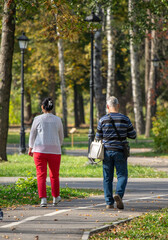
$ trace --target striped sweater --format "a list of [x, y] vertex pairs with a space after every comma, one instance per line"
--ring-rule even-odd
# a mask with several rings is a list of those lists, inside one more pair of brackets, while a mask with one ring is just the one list
[[[137, 138], [136, 137], [136, 133], [130, 120], [128, 117], [120, 113], [110, 113], [110, 115], [108, 114], [104, 116], [99, 120], [97, 128], [96, 137], [97, 140], [103, 140], [104, 146], [106, 150], [122, 151], [123, 149], [123, 147], [122, 143], [127, 142], [127, 137], [133, 139]], [[111, 116], [113, 120], [122, 140], [122, 142], [120, 141], [111, 121], [110, 117]]]

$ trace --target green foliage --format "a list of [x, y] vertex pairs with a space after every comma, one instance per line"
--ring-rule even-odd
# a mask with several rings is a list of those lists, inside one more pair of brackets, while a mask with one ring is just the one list
[[89, 238], [90, 240], [94, 240], [94, 239], [98, 240], [103, 239], [109, 239], [107, 240], [114, 239], [164, 239], [168, 239], [168, 235], [167, 231], [168, 225], [168, 209], [166, 208], [159, 211], [154, 211], [147, 214], [145, 214], [127, 223], [118, 225], [114, 228], [112, 228], [107, 231], [102, 233], [96, 234]]
[[167, 109], [163, 109], [162, 111], [157, 112], [157, 116], [154, 118], [153, 119], [153, 128], [152, 128], [154, 143], [154, 150], [160, 153], [168, 153], [168, 146], [167, 148], [168, 140], [168, 111]]
[[[26, 178], [19, 178], [17, 182], [15, 184], [7, 185], [0, 185], [0, 206], [3, 207], [14, 206], [28, 204], [34, 205], [35, 204], [39, 204], [38, 190], [37, 186], [37, 182], [36, 178], [34, 178], [32, 173], [28, 171], [28, 177]], [[102, 194], [102, 191], [94, 190], [71, 189], [67, 186], [66, 188], [61, 188], [60, 190], [60, 194], [63, 199], [78, 198], [82, 198], [87, 197], [91, 194]], [[51, 187], [47, 185], [47, 192], [48, 202], [50, 203], [52, 202]]]
[[[161, 0], [155, 0], [147, 1], [141, 0], [137, 1], [133, 0], [132, 3], [132, 7], [133, 5], [132, 12], [128, 14], [130, 15], [132, 19], [127, 25], [128, 29], [130, 26], [134, 27], [137, 31], [135, 36], [136, 40], [137, 40], [141, 41], [143, 37], [147, 36], [146, 35], [146, 30], [151, 30], [153, 29], [158, 31], [162, 31], [166, 28], [167, 30], [168, 18], [167, 14], [168, 6], [168, 2], [164, 0], [160, 1]], [[154, 20], [154, 22], [151, 21], [151, 16]]]
[[36, 190], [37, 188], [37, 181], [33, 176], [31, 172], [29, 172], [26, 174], [29, 176], [25, 179], [23, 178], [19, 178], [17, 182], [16, 183], [16, 189], [20, 190], [24, 191], [22, 190], [29, 189]]
[[20, 122], [21, 116], [20, 107], [21, 109], [20, 98], [20, 94], [18, 94], [18, 90], [17, 89], [13, 89], [12, 88], [11, 93], [9, 108], [9, 125], [13, 125], [21, 123]]
[[20, 205], [20, 203], [25, 204], [37, 204], [39, 201], [37, 186], [37, 180], [32, 177], [30, 172], [28, 173], [29, 177], [26, 179], [20, 178], [15, 184], [3, 186], [2, 184], [0, 187], [0, 205], [3, 206], [8, 207], [6, 206]]

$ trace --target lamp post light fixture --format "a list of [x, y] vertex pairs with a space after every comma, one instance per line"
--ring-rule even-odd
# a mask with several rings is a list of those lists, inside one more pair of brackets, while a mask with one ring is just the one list
[[[93, 104], [94, 88], [94, 81], [93, 64], [94, 48], [93, 49], [94, 38], [94, 34], [92, 29], [91, 34], [91, 65], [90, 82], [90, 125], [88, 137], [88, 154], [90, 151], [90, 147], [91, 143], [94, 139], [95, 134], [94, 133], [94, 128], [93, 109]], [[92, 15], [90, 15], [86, 17], [85, 21], [93, 23], [98, 23], [102, 20], [97, 16], [95, 14], [93, 10], [91, 14]]]
[[156, 55], [155, 55], [153, 59], [151, 61], [153, 62], [154, 70], [154, 91], [155, 97], [154, 95], [155, 103], [153, 113], [154, 116], [156, 113], [157, 103], [156, 105], [157, 97], [157, 74], [159, 63], [160, 60], [158, 59]]
[[26, 151], [25, 140], [25, 136], [24, 119], [24, 54], [25, 50], [27, 47], [29, 39], [26, 36], [24, 32], [23, 32], [21, 36], [19, 38], [18, 36], [19, 46], [21, 50], [21, 122], [20, 139], [20, 143], [19, 152], [21, 153], [25, 153]]
[[157, 57], [155, 54], [154, 59], [152, 59], [153, 64], [155, 68], [159, 66], [159, 61], [160, 61]]

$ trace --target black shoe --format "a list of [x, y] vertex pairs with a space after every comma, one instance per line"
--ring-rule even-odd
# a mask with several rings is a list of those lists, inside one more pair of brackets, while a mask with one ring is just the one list
[[117, 204], [117, 208], [120, 209], [124, 209], [124, 205], [121, 198], [117, 193], [114, 197], [114, 201], [115, 200]]
[[3, 220], [3, 212], [4, 211], [0, 210], [0, 220]]

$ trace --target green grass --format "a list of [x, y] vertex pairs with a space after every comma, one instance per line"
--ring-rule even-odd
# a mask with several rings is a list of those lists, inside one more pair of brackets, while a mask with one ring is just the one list
[[[88, 129], [78, 129], [77, 133], [74, 134], [74, 149], [84, 148], [88, 148]], [[150, 139], [152, 138], [144, 139], [143, 136], [139, 136], [137, 140], [129, 140], [131, 148], [153, 148], [153, 141]], [[18, 132], [9, 132], [8, 135], [8, 144], [19, 144], [20, 140], [20, 133]], [[69, 133], [69, 137], [65, 138], [64, 140], [64, 144], [67, 149], [67, 146], [70, 150], [71, 146], [71, 136]], [[25, 133], [26, 143], [28, 143], [29, 133]], [[80, 142], [84, 142], [86, 143], [81, 143], [80, 145]]]
[[105, 240], [120, 239], [129, 240], [154, 239], [152, 240], [161, 239], [168, 239], [168, 231], [167, 233], [168, 225], [168, 208], [157, 211], [154, 211], [147, 214], [141, 216], [127, 223], [121, 224], [117, 226], [116, 227], [102, 233], [96, 234], [90, 237], [89, 239], [92, 240]]
[[[92, 178], [102, 177], [102, 163], [100, 163], [96, 165], [89, 165], [87, 164], [88, 160], [87, 157], [79, 157], [64, 155], [62, 155], [60, 171], [60, 176], [63, 177], [94, 177]], [[27, 173], [30, 172], [35, 176], [36, 176], [36, 172], [34, 163], [33, 158], [27, 155], [20, 155], [14, 154], [16, 155], [8, 155], [8, 162], [0, 162], [0, 177], [13, 177], [11, 176], [23, 177], [27, 176]], [[156, 171], [150, 167], [136, 166], [129, 165], [128, 168], [129, 173], [129, 177], [136, 178], [167, 178], [168, 176], [165, 172], [160, 171]]]
[[[74, 142], [73, 146], [72, 148], [71, 144], [64, 142], [64, 149], [70, 150], [81, 149], [88, 149], [88, 142], [84, 143], [80, 143], [80, 145], [78, 142]], [[130, 143], [130, 147], [133, 148], [153, 148], [153, 142], [137, 142], [129, 141]]]
[[[9, 132], [8, 135], [7, 143], [10, 144], [19, 144], [20, 142], [20, 133], [18, 132]], [[27, 132], [25, 135], [25, 141], [27, 145], [28, 142], [29, 135]]]
[[67, 150], [74, 150], [83, 149], [87, 150], [88, 148], [88, 143], [87, 142], [85, 143], [79, 143], [81, 144], [77, 143], [74, 143], [72, 148], [71, 144], [68, 144], [64, 143], [63, 148]]
[[[37, 186], [37, 180], [31, 176], [30, 175], [32, 174], [28, 173], [29, 177], [26, 179], [21, 178], [15, 183], [17, 184], [4, 185], [0, 185], [0, 206], [2, 207], [17, 206], [27, 204], [36, 205], [34, 204], [39, 204], [39, 200]], [[88, 197], [91, 195], [98, 195], [103, 194], [103, 191], [99, 190], [85, 189], [71, 189], [67, 187], [65, 188], [61, 188], [60, 190], [60, 194], [62, 198], [62, 199], [83, 198]], [[51, 187], [47, 185], [47, 189], [48, 203], [52, 202]]]
[[143, 140], [138, 139], [137, 141], [133, 140], [128, 140], [130, 144], [130, 147], [133, 148], [153, 148], [154, 143], [153, 142], [153, 141], [150, 142]]
[[138, 153], [132, 153], [131, 156], [142, 157], [158, 157], [163, 158], [165, 158], [163, 157], [168, 158], [168, 154], [160, 153], [152, 151], [148, 152], [144, 152]]

